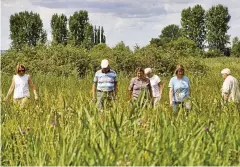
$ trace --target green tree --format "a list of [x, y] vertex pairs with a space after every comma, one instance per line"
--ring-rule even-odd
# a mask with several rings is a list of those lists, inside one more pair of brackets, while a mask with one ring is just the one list
[[98, 44], [101, 43], [101, 38], [100, 25], [97, 30], [97, 35], [98, 39], [97, 37], [97, 42]]
[[97, 45], [98, 43], [98, 37], [96, 25], [95, 25], [93, 33], [94, 33], [94, 44]]
[[89, 26], [89, 23], [88, 12], [84, 10], [80, 10], [79, 12], [73, 12], [75, 13], [71, 16], [70, 17], [69, 22], [70, 40], [72, 40], [74, 44], [74, 45], [79, 46], [84, 43], [83, 42], [85, 37], [85, 28]]
[[232, 47], [231, 54], [236, 57], [240, 57], [240, 42], [238, 37], [235, 37], [232, 42]]
[[106, 36], [104, 34], [104, 30], [102, 25], [101, 30], [101, 43], [106, 43]]
[[204, 41], [206, 40], [205, 21], [205, 11], [202, 7], [201, 5], [197, 5], [192, 8], [190, 7], [186, 9], [182, 10], [181, 17], [181, 23], [183, 32], [183, 36], [189, 39], [194, 41], [199, 48], [204, 48]]
[[214, 6], [209, 9], [206, 14], [206, 25], [207, 41], [210, 49], [217, 49], [221, 51], [225, 51], [224, 50], [229, 41], [230, 36], [227, 33], [227, 32], [230, 27], [228, 26], [229, 20], [230, 22], [231, 17], [228, 11], [228, 8], [223, 6], [224, 5], [216, 5], [218, 6]]
[[162, 41], [166, 43], [168, 43], [177, 39], [181, 36], [180, 31], [180, 29], [178, 25], [172, 24], [170, 25], [169, 25], [163, 28], [162, 32], [161, 30], [161, 35], [159, 36]]
[[194, 41], [192, 40], [187, 39], [189, 38], [182, 37], [180, 38], [176, 39], [178, 40], [173, 41], [168, 44], [169, 47], [174, 49], [177, 50], [186, 50], [188, 49], [192, 51], [196, 49], [197, 47]]
[[53, 40], [55, 42], [58, 44], [62, 44], [66, 45], [67, 43], [68, 30], [67, 27], [67, 19], [66, 15], [62, 14], [61, 15], [55, 14], [52, 17], [51, 21], [51, 25]]
[[90, 49], [93, 47], [94, 43], [93, 38], [94, 40], [93, 31], [93, 26], [91, 24], [87, 24], [85, 27], [84, 32], [84, 37], [83, 46], [89, 50]]
[[45, 30], [43, 28], [43, 24], [39, 14], [31, 12], [26, 11], [22, 12], [16, 13], [10, 16], [10, 37], [12, 41], [12, 47], [17, 49], [20, 50], [22, 49], [24, 45], [35, 46], [39, 43], [45, 43], [47, 39], [47, 34]]
[[[125, 74], [129, 74], [131, 72], [135, 70], [138, 65], [138, 60], [134, 57], [133, 53], [129, 47], [130, 46], [126, 46], [123, 41], [122, 41], [118, 43], [112, 48], [113, 52], [114, 60], [113, 58], [115, 65], [115, 69], [118, 71], [124, 72]], [[128, 73], [125, 73], [126, 72]]]
[[150, 42], [150, 45], [157, 47], [165, 45], [163, 43], [163, 41], [159, 38], [152, 38]]
[[166, 46], [168, 43], [177, 39], [180, 37], [181, 37], [181, 30], [178, 25], [172, 24], [170, 25], [169, 25], [163, 28], [163, 31], [162, 29], [160, 36], [159, 34], [159, 38], [152, 38], [150, 42], [150, 44], [157, 47], [162, 46]]
[[94, 45], [96, 45], [102, 43], [106, 43], [106, 36], [104, 35], [104, 31], [103, 27], [100, 27], [100, 25], [97, 29], [96, 24], [93, 31], [93, 36], [94, 38], [93, 42], [94, 40]]

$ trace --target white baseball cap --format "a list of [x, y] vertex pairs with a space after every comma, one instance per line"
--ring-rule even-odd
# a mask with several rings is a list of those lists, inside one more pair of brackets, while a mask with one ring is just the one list
[[145, 75], [146, 74], [152, 73], [152, 69], [150, 68], [146, 68], [144, 71]]
[[103, 59], [101, 62], [101, 68], [107, 68], [109, 65], [109, 63], [107, 59]]
[[230, 69], [228, 68], [226, 68], [222, 70], [221, 73], [221, 74], [225, 74], [230, 75], [231, 73]]

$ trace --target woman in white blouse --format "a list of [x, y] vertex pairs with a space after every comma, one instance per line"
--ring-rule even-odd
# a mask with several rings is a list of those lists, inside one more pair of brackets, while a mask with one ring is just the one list
[[16, 70], [16, 75], [13, 76], [12, 83], [10, 87], [6, 97], [5, 97], [4, 101], [7, 101], [9, 97], [12, 93], [14, 89], [14, 93], [13, 98], [14, 103], [19, 104], [22, 109], [24, 106], [24, 105], [30, 97], [29, 86], [33, 89], [34, 97], [35, 95], [35, 100], [39, 99], [37, 94], [35, 85], [33, 84], [31, 76], [27, 74], [25, 74], [26, 69], [24, 65], [17, 65]]

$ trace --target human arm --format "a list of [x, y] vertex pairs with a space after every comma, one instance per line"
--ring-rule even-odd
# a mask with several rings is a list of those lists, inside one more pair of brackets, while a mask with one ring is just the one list
[[133, 94], [134, 80], [133, 77], [130, 82], [130, 84], [128, 88], [129, 98], [129, 102], [132, 98]]
[[95, 101], [96, 97], [96, 83], [93, 83], [92, 88], [92, 97]]
[[152, 89], [151, 85], [150, 80], [148, 80], [149, 84], [148, 83], [148, 88], [150, 95], [151, 99], [153, 96]]
[[93, 101], [96, 101], [96, 92], [97, 88], [98, 78], [96, 74], [95, 75], [93, 80], [92, 91], [92, 97]]
[[172, 77], [169, 83], [169, 98], [170, 106], [174, 105], [173, 104], [174, 94], [174, 90], [173, 79]]
[[227, 101], [229, 97], [229, 94], [228, 93], [224, 93], [223, 98], [224, 101]]
[[3, 101], [7, 101], [9, 97], [12, 93], [15, 87], [15, 82], [13, 77], [11, 85], [7, 94]]
[[32, 78], [33, 77], [29, 76], [28, 81], [28, 83], [32, 89], [36, 100], [38, 99], [38, 95], [36, 89], [36, 87], [33, 83]]
[[174, 105], [173, 104], [173, 88], [170, 88], [169, 91], [169, 98], [170, 106]]
[[161, 96], [163, 91], [164, 85], [162, 81], [161, 80], [158, 84], [158, 85], [160, 89], [160, 96]]

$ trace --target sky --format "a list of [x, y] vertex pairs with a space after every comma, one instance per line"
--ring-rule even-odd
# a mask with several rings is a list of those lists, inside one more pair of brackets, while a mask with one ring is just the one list
[[63, 14], [67, 15], [68, 19], [75, 11], [83, 10], [87, 10], [89, 14], [89, 20], [91, 24], [104, 27], [107, 43], [111, 48], [121, 41], [132, 48], [136, 45], [141, 46], [141, 47], [147, 45], [151, 39], [159, 36], [164, 27], [170, 24], [176, 24], [180, 26], [181, 14], [182, 9], [189, 7], [193, 7], [194, 5], [199, 4], [207, 11], [213, 5], [221, 4], [228, 7], [231, 18], [229, 24], [230, 28], [227, 33], [231, 35], [231, 39], [236, 36], [240, 37], [240, 0], [211, 0], [213, 1], [205, 0], [1, 0], [1, 50], [5, 50], [9, 48], [11, 41], [9, 35], [10, 35], [9, 26], [9, 19], [12, 14], [25, 10], [39, 13], [44, 25], [44, 29], [48, 32], [48, 40], [51, 41], [51, 31], [50, 22], [51, 18], [54, 13]]

